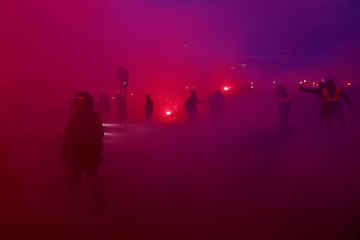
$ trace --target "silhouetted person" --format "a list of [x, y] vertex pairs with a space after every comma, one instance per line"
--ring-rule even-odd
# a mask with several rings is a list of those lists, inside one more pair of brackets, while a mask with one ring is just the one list
[[145, 95], [145, 100], [146, 102], [144, 107], [145, 111], [145, 115], [146, 121], [148, 124], [152, 124], [153, 118], [154, 103], [153, 102], [150, 95], [148, 94]]
[[213, 123], [218, 124], [222, 122], [224, 118], [225, 110], [225, 98], [220, 89], [211, 94], [208, 101], [208, 102], [210, 106], [210, 112], [213, 122]]
[[279, 101], [279, 107], [280, 115], [278, 131], [279, 134], [283, 133], [285, 131], [286, 134], [289, 134], [290, 132], [289, 119], [289, 115], [291, 108], [291, 103], [289, 98], [288, 93], [283, 93]]
[[191, 125], [195, 125], [196, 123], [197, 116], [198, 112], [197, 108], [197, 104], [203, 103], [203, 101], [200, 101], [197, 96], [197, 92], [194, 90], [193, 90], [190, 95], [185, 102], [185, 108], [188, 115], [188, 123]]
[[[316, 93], [321, 100], [320, 110], [319, 117], [321, 126], [325, 125], [325, 124], [327, 120], [326, 105], [326, 100], [325, 102], [322, 96], [323, 89], [326, 85], [326, 83], [327, 82], [323, 81], [321, 82], [320, 82], [319, 86], [316, 92]], [[306, 89], [303, 91], [310, 91], [310, 92], [315, 89], [304, 88], [302, 89]], [[342, 106], [341, 107], [342, 109]]]
[[124, 97], [119, 94], [118, 96], [117, 94], [117, 113], [121, 124], [122, 123], [126, 124], [127, 121], [126, 116], [126, 110], [127, 112], [126, 106], [126, 102], [124, 98]]
[[319, 83], [318, 93], [317, 94], [321, 100], [320, 112], [319, 117], [321, 125], [323, 126], [326, 121], [326, 104], [324, 104], [325, 102], [322, 97], [322, 91], [326, 84], [325, 80], [324, 82]]
[[100, 177], [98, 173], [98, 169], [103, 159], [102, 153], [103, 149], [103, 138], [104, 134], [100, 117], [93, 110], [93, 98], [88, 92], [79, 92], [74, 97], [71, 105], [72, 113], [67, 122], [65, 138], [63, 149], [63, 158], [66, 165], [69, 169], [70, 206], [70, 210], [75, 210], [79, 205], [79, 196], [81, 188], [82, 174], [88, 177], [90, 183], [92, 196], [95, 203], [95, 211], [98, 212], [105, 210], [105, 204], [102, 186]]
[[283, 96], [284, 93], [288, 91], [287, 90], [285, 86], [283, 86], [285, 85], [281, 83], [277, 85], [276, 88], [276, 96], [280, 98], [282, 96]]
[[337, 87], [333, 80], [327, 80], [322, 86], [316, 89], [305, 88], [300, 85], [299, 90], [306, 92], [313, 93], [319, 95], [322, 99], [322, 103], [320, 113], [321, 118], [325, 120], [328, 127], [332, 127], [334, 121], [335, 119], [342, 128], [344, 124], [344, 115], [341, 100], [342, 99], [347, 103], [350, 108], [352, 108], [352, 103], [350, 99], [343, 89]]
[[101, 117], [103, 121], [105, 121], [109, 120], [109, 117], [111, 109], [111, 105], [109, 96], [105, 94], [102, 94], [99, 98], [98, 106], [98, 110]]

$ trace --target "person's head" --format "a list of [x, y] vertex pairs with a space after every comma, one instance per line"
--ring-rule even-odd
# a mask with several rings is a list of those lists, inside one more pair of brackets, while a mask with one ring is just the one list
[[91, 94], [87, 92], [83, 91], [75, 94], [72, 100], [71, 105], [71, 110], [76, 111], [80, 111], [84, 110], [87, 111], [91, 111], [93, 107], [94, 100]]
[[197, 91], [196, 90], [192, 90], [191, 92], [191, 96], [196, 96], [197, 95]]
[[217, 89], [215, 93], [219, 95], [222, 95], [222, 91], [219, 89]]
[[146, 94], [145, 97], [146, 100], [151, 100], [151, 98], [150, 94]]
[[328, 81], [327, 79], [325, 83], [327, 87], [332, 87], [336, 86], [335, 83], [335, 81], [331, 79], [328, 79]]

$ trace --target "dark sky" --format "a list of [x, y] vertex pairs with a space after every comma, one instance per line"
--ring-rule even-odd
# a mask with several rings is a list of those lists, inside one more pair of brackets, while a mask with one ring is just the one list
[[282, 62], [281, 71], [294, 70], [318, 71], [316, 67], [324, 69], [330, 68], [347, 58], [356, 62], [359, 51], [358, 43], [360, 38], [359, 18], [360, 2], [355, 0], [275, 0], [271, 1], [259, 0], [171, 0], [91, 0], [85, 1], [7, 0], [0, 3], [1, 28], [3, 32], [0, 42], [0, 49], [2, 53], [2, 79], [9, 87], [25, 89], [38, 94], [54, 91], [63, 96], [80, 88], [94, 92], [110, 91], [116, 87], [116, 66], [121, 65], [130, 69], [133, 90], [143, 92], [148, 88], [156, 88], [163, 93], [175, 87], [183, 86], [186, 82], [218, 76], [222, 70], [234, 65], [238, 67], [245, 59], [254, 58], [254, 62], [269, 59]]

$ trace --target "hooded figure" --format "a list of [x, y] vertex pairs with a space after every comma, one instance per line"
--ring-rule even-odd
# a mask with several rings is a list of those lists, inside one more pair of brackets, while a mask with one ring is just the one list
[[84, 174], [90, 179], [92, 194], [94, 197], [96, 210], [101, 210], [104, 206], [104, 202], [102, 188], [100, 178], [98, 174], [98, 168], [103, 159], [102, 153], [103, 149], [103, 138], [104, 134], [100, 117], [93, 110], [93, 105], [94, 101], [92, 96], [86, 92], [78, 92], [72, 100], [71, 105], [72, 113], [68, 120], [65, 133], [65, 139], [63, 147], [63, 159], [66, 165], [69, 169], [69, 180], [71, 203], [70, 207], [75, 207], [75, 203], [79, 200], [79, 196], [81, 184], [82, 174]]

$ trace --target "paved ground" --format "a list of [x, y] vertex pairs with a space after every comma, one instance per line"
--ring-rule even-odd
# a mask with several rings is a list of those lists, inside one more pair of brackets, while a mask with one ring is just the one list
[[254, 121], [244, 124], [244, 128], [235, 128], [235, 123], [228, 123], [225, 130], [216, 130], [207, 126], [191, 130], [183, 125], [157, 125], [151, 128], [139, 124], [126, 127], [105, 125], [106, 135], [105, 160], [101, 169], [104, 187], [109, 207], [108, 212], [102, 216], [93, 216], [90, 211], [85, 186], [83, 207], [77, 216], [66, 216], [64, 212], [66, 189], [66, 173], [59, 156], [62, 139], [62, 122], [57, 126], [40, 124], [8, 138], [7, 144], [0, 149], [4, 157], [0, 163], [1, 181], [0, 216], [3, 239], [94, 239], [305, 239], [356, 239], [355, 233], [359, 225], [359, 157], [358, 130], [350, 126], [347, 132], [310, 131], [307, 126], [294, 128], [291, 136], [274, 136], [271, 124], [262, 124]]

